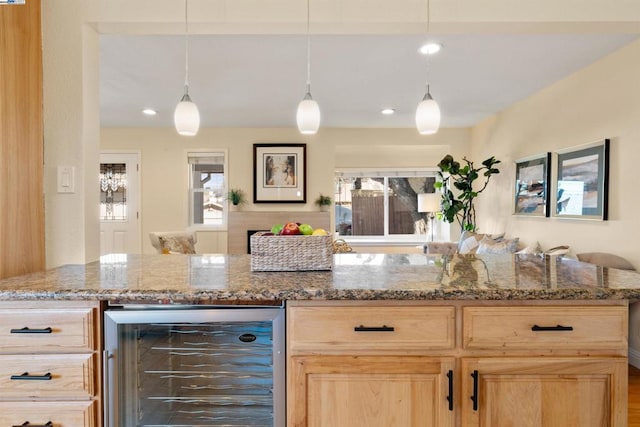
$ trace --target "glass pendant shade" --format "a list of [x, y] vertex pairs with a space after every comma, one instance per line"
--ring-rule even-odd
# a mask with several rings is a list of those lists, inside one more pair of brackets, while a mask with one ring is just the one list
[[319, 106], [317, 102], [313, 100], [310, 93], [307, 93], [302, 101], [298, 105], [296, 117], [298, 129], [301, 134], [316, 134], [320, 125], [320, 118], [321, 118]]
[[418, 105], [416, 112], [416, 126], [420, 134], [425, 135], [436, 134], [439, 128], [441, 116], [439, 107], [435, 100], [431, 96], [428, 90], [422, 101]]
[[188, 94], [185, 94], [181, 100], [176, 106], [174, 114], [174, 123], [177, 131], [180, 135], [189, 136], [195, 136], [199, 130], [200, 120], [199, 110], [194, 102], [192, 102]]

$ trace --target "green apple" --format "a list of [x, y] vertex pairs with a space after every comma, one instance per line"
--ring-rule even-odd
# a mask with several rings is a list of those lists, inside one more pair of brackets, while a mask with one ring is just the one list
[[283, 227], [283, 224], [275, 224], [271, 229], [271, 233], [273, 233], [275, 235], [280, 235], [282, 231]]
[[300, 225], [299, 224], [299, 229], [302, 235], [311, 235], [313, 232], [314, 231], [312, 226], [308, 224], [304, 223]]

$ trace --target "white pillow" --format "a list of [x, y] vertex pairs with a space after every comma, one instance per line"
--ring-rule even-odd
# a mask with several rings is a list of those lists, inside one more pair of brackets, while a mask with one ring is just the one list
[[516, 252], [519, 238], [507, 239], [503, 239], [499, 241], [495, 241], [494, 239], [485, 236], [480, 243], [476, 252], [478, 254], [511, 254]]
[[530, 245], [516, 252], [518, 254], [538, 254], [542, 253], [542, 250], [540, 244], [536, 240], [535, 244]]
[[467, 238], [462, 241], [459, 247], [459, 254], [465, 254], [474, 253], [476, 249], [479, 245], [479, 241], [476, 238], [476, 236], [472, 236]]

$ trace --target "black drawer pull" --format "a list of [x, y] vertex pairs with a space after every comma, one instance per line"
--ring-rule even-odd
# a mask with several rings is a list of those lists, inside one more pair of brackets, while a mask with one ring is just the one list
[[53, 423], [50, 421], [43, 425], [40, 425], [32, 424], [28, 421], [27, 421], [20, 425], [15, 425], [11, 427], [53, 427]]
[[12, 380], [50, 380], [53, 378], [52, 377], [51, 373], [47, 373], [43, 375], [29, 375], [28, 371], [23, 373], [24, 374], [18, 375], [13, 375], [9, 378]]
[[453, 404], [454, 406], [453, 395], [453, 371], [449, 370], [446, 375], [447, 375], [448, 379], [448, 395], [446, 398], [448, 402], [448, 407], [449, 411], [453, 411], [454, 409]]
[[392, 332], [395, 330], [394, 327], [391, 327], [384, 325], [380, 327], [366, 327], [362, 325], [356, 327], [354, 327], [354, 331], [357, 332]]
[[478, 410], [478, 390], [479, 374], [477, 370], [474, 370], [471, 376], [473, 379], [473, 393], [471, 397], [469, 398], [472, 400], [473, 404], [473, 410], [476, 411]]
[[31, 329], [28, 327], [24, 327], [20, 329], [11, 329], [10, 332], [12, 334], [48, 334], [52, 333], [52, 328], [50, 327], [45, 328], [41, 329]]
[[545, 326], [533, 325], [531, 329], [533, 331], [573, 331], [573, 327], [571, 326], [564, 326], [560, 325], [554, 326]]

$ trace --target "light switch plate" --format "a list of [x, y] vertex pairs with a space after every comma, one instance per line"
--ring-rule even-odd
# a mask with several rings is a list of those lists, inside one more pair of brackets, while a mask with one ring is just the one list
[[75, 181], [74, 176], [75, 168], [71, 166], [58, 166], [57, 171], [57, 193], [75, 193]]

